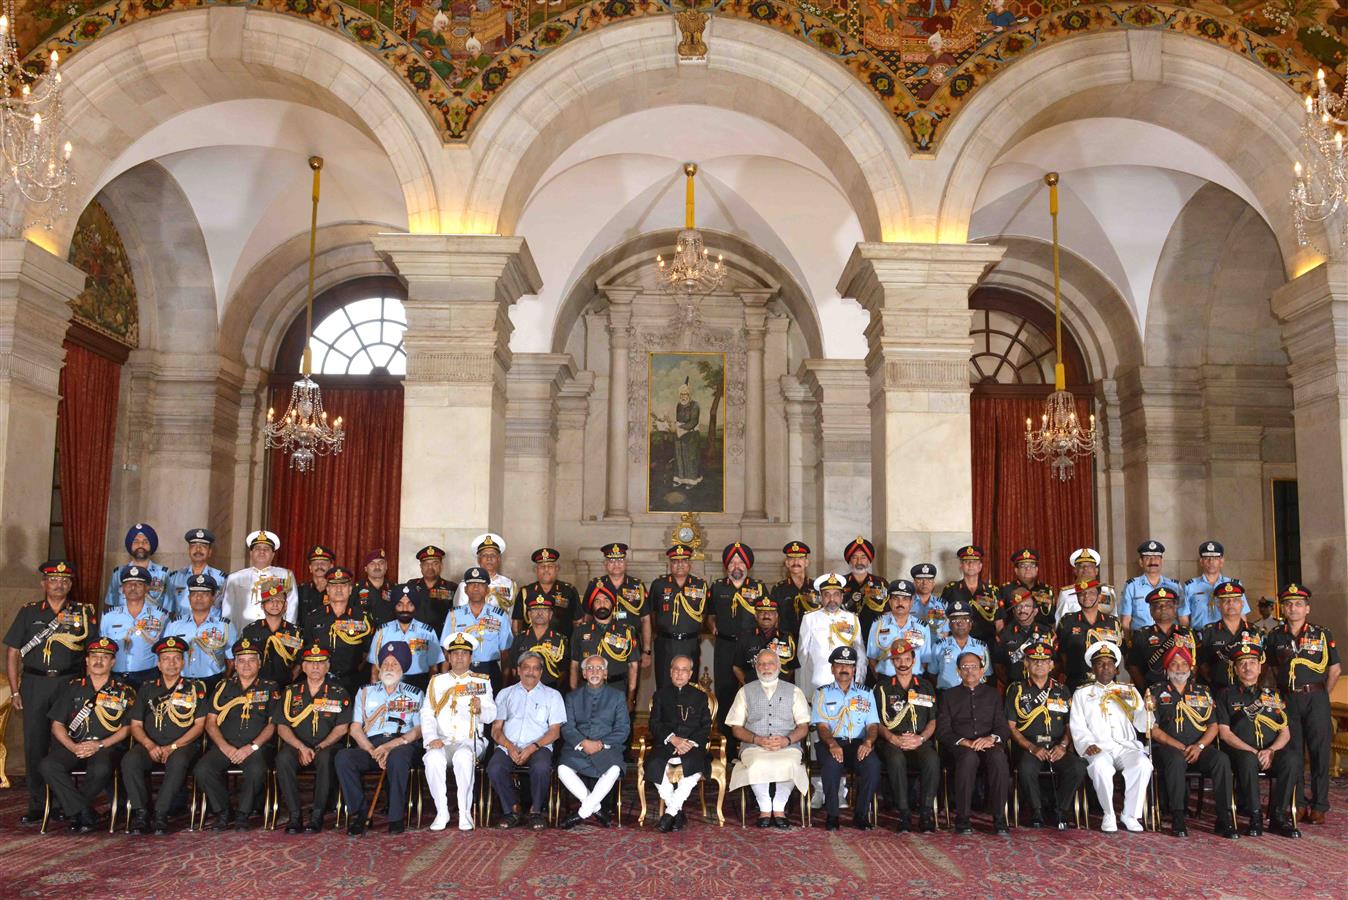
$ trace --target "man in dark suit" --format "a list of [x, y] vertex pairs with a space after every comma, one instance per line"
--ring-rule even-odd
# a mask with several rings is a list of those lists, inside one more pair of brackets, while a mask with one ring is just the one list
[[960, 655], [956, 661], [961, 684], [946, 690], [941, 697], [936, 734], [953, 768], [953, 781], [956, 804], [955, 834], [966, 835], [973, 833], [969, 817], [976, 776], [982, 768], [987, 784], [987, 800], [998, 836], [1010, 836], [1005, 813], [1008, 794], [1009, 768], [1005, 747], [1009, 737], [1008, 723], [1004, 713], [1002, 700], [995, 686], [982, 683], [983, 659], [976, 653], [968, 652]]

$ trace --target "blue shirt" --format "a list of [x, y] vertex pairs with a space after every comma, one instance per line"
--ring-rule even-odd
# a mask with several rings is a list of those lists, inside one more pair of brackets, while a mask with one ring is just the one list
[[[1164, 576], [1161, 577], [1159, 583], [1153, 586], [1144, 575], [1138, 575], [1125, 584], [1116, 612], [1120, 619], [1131, 616], [1130, 629], [1136, 631], [1154, 623], [1146, 597], [1155, 589], [1164, 586], [1174, 590], [1178, 598], [1184, 598], [1184, 593], [1178, 582]], [[1177, 609], [1177, 615], [1183, 615], [1182, 609]]]
[[[148, 577], [146, 598], [148, 602], [167, 610], [171, 616], [174, 612], [165, 599], [169, 570], [164, 566], [150, 560], [138, 565], [146, 570]], [[104, 604], [105, 610], [125, 606], [125, 598], [121, 590], [120, 573], [127, 564], [112, 569]]]
[[[1178, 616], [1186, 616], [1190, 619], [1189, 626], [1194, 631], [1201, 630], [1205, 625], [1222, 620], [1219, 605], [1214, 595], [1216, 586], [1234, 580], [1224, 575], [1220, 575], [1216, 584], [1211, 584], [1201, 575], [1185, 582], [1182, 595], [1182, 604], [1177, 611]], [[1248, 616], [1250, 609], [1247, 599], [1242, 601], [1242, 617]]]
[[[191, 611], [187, 588], [187, 580], [195, 574], [190, 566], [171, 572], [167, 577], [164, 595], [165, 599], [163, 604], [172, 616], [189, 616]], [[224, 585], [227, 575], [222, 571], [207, 564], [199, 574], [210, 576], [215, 582], [217, 586], [212, 608], [216, 613], [221, 611]]]
[[226, 654], [231, 648], [237, 637], [237, 631], [229, 621], [212, 609], [199, 626], [191, 614], [173, 620], [164, 629], [163, 636], [178, 635], [188, 642], [189, 648], [181, 677], [199, 679], [218, 675], [226, 669]]
[[914, 649], [913, 674], [921, 674], [925, 669], [925, 665], [932, 642], [930, 629], [911, 611], [901, 629], [891, 612], [886, 612], [873, 623], [867, 642], [867, 657], [876, 663], [874, 669], [878, 674], [890, 677], [896, 673], [889, 655], [890, 646], [901, 637], [906, 638]]
[[414, 619], [409, 625], [407, 631], [403, 631], [400, 623], [395, 620], [387, 623], [379, 628], [371, 642], [368, 660], [373, 665], [378, 665], [378, 653], [385, 644], [391, 642], [406, 642], [411, 650], [412, 664], [405, 670], [404, 675], [414, 675], [427, 673], [434, 666], [444, 661], [444, 652], [435, 632], [430, 626], [419, 620]]
[[960, 647], [953, 636], [949, 636], [934, 643], [928, 657], [927, 668], [928, 673], [935, 675], [938, 689], [950, 688], [961, 683], [957, 667], [958, 656], [972, 652], [980, 655], [984, 663], [983, 681], [990, 677], [990, 655], [985, 644], [976, 638], [969, 637], [964, 647]]
[[853, 683], [845, 693], [835, 682], [818, 689], [814, 698], [811, 725], [826, 725], [835, 738], [849, 740], [864, 738], [868, 725], [879, 723], [873, 694]]
[[504, 735], [510, 742], [519, 747], [538, 741], [551, 726], [564, 724], [566, 720], [565, 706], [560, 692], [539, 682], [532, 690], [527, 690], [522, 683], [516, 683], [504, 689], [496, 697], [497, 722], [502, 722]]
[[442, 648], [456, 633], [463, 632], [471, 635], [479, 642], [472, 654], [472, 664], [480, 664], [499, 660], [512, 647], [513, 637], [508, 613], [489, 603], [484, 603], [481, 614], [474, 616], [469, 605], [455, 607], [447, 618], [440, 636]]
[[382, 683], [367, 684], [360, 688], [353, 703], [353, 722], [360, 725], [367, 737], [406, 733], [420, 725], [420, 712], [424, 699], [424, 693], [413, 686], [399, 681], [391, 695]]
[[118, 642], [118, 652], [113, 665], [113, 671], [117, 673], [139, 672], [157, 667], [157, 659], [152, 649], [168, 622], [163, 611], [147, 599], [143, 604], [139, 616], [133, 617], [124, 605], [108, 611], [101, 620], [100, 635]]
[[[949, 622], [946, 616], [947, 603], [939, 595], [934, 593], [927, 604], [925, 604], [922, 616], [933, 642], [940, 641], [949, 635]], [[915, 601], [910, 615], [916, 615], [919, 604]]]

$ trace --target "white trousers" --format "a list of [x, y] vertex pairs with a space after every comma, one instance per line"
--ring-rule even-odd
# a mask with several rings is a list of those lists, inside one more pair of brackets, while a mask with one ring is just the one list
[[1108, 818], [1114, 815], [1113, 797], [1115, 773], [1119, 772], [1123, 774], [1125, 786], [1125, 795], [1121, 816], [1140, 820], [1144, 812], [1146, 788], [1152, 772], [1152, 761], [1142, 749], [1133, 748], [1103, 750], [1087, 759], [1087, 773], [1093, 785], [1104, 815]]
[[701, 778], [702, 773], [685, 774], [677, 784], [671, 784], [668, 780], [668, 765], [664, 777], [657, 787], [657, 792], [664, 804], [666, 813], [670, 815], [677, 815]]
[[481, 750], [474, 744], [479, 742], [459, 742], [426, 751], [424, 761], [426, 782], [433, 799], [438, 817], [448, 818], [447, 781], [449, 765], [453, 766], [460, 820], [471, 820], [473, 812], [471, 800], [475, 777], [475, 761]]
[[584, 783], [576, 772], [568, 766], [561, 764], [558, 768], [558, 776], [563, 785], [581, 802], [577, 813], [582, 819], [590, 817], [597, 811], [621, 774], [620, 766], [613, 765], [603, 775], [598, 778], [593, 789], [587, 789]]
[[[784, 813], [795, 784], [790, 779], [773, 783], [756, 783], [751, 785], [760, 812]], [[770, 797], [770, 789], [773, 795]]]

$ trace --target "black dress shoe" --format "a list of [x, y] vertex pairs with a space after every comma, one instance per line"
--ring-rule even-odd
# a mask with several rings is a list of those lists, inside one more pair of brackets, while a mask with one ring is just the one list
[[1040, 815], [1034, 815], [1028, 824], [1029, 829], [1042, 829], [1044, 826], [1044, 821]]
[[302, 820], [297, 819], [293, 819], [287, 822], [285, 829], [285, 833], [289, 835], [295, 835], [300, 834], [305, 831], [305, 830]]
[[825, 827], [827, 831], [837, 831], [840, 827], [840, 818], [837, 816], [827, 816]]
[[168, 823], [167, 818], [156, 817], [153, 821], [153, 834], [156, 836], [165, 836], [168, 832]]
[[528, 820], [529, 826], [531, 830], [539, 831], [547, 829], [547, 823], [545, 817], [542, 813], [531, 813]]
[[1214, 833], [1218, 836], [1225, 839], [1239, 839], [1239, 834], [1235, 826], [1227, 823], [1218, 823], [1214, 829]]
[[1056, 822], [1054, 827], [1059, 831], [1067, 831], [1071, 827], [1067, 821], [1060, 819]]
[[667, 814], [661, 815], [657, 824], [657, 829], [662, 833], [668, 833], [674, 830], [674, 816]]
[[674, 817], [674, 831], [680, 831], [686, 827], [687, 821], [687, 817], [684, 811], [680, 810]]
[[1189, 834], [1186, 825], [1183, 823], [1180, 823], [1172, 825], [1172, 836], [1179, 838], [1188, 838]]
[[43, 820], [43, 816], [41, 812], [35, 812], [30, 810], [21, 816], [19, 820], [19, 825], [27, 826], [40, 825]]
[[1011, 837], [1011, 832], [1007, 822], [1005, 819], [998, 818], [994, 820], [994, 829], [997, 836], [1002, 837]]
[[363, 817], [352, 817], [347, 827], [346, 832], [348, 836], [360, 836], [366, 831], [365, 827]]
[[923, 811], [919, 817], [919, 831], [923, 833], [933, 833], [936, 829], [934, 817], [932, 813]]
[[565, 830], [569, 830], [573, 829], [585, 821], [578, 813], [574, 812], [561, 821], [560, 827]]
[[1060, 810], [1056, 817], [1056, 826], [1058, 831], [1069, 830], [1073, 830], [1077, 827], [1074, 813]]
[[757, 828], [764, 829], [774, 827], [776, 823], [775, 817], [767, 816], [760, 816], [757, 822]]
[[1252, 819], [1249, 824], [1245, 833], [1249, 837], [1259, 837], [1263, 835], [1264, 831], [1262, 821], [1258, 819]]
[[306, 823], [303, 828], [303, 834], [319, 834], [323, 829], [323, 823], [321, 818], [311, 820]]
[[613, 818], [611, 814], [601, 808], [594, 813], [593, 818], [598, 825], [602, 827], [607, 828], [613, 823]]
[[1293, 839], [1298, 839], [1302, 837], [1301, 833], [1290, 821], [1282, 820], [1275, 820], [1270, 823], [1270, 830], [1283, 837]]
[[974, 831], [969, 821], [965, 820], [957, 820], [954, 829], [954, 834], [962, 836], [972, 835]]
[[899, 812], [895, 828], [896, 833], [905, 833], [909, 831], [911, 827], [911, 823], [910, 814], [906, 811]]
[[128, 829], [128, 833], [134, 835], [144, 835], [149, 829], [149, 824], [148, 817], [145, 811], [138, 810], [133, 811]]
[[393, 820], [388, 823], [387, 832], [390, 834], [397, 835], [405, 833], [406, 829], [406, 825], [404, 820]]
[[510, 812], [498, 823], [497, 828], [503, 830], [516, 828], [525, 825], [525, 820], [518, 813]]
[[793, 827], [785, 816], [773, 816], [770, 821], [773, 827], [779, 830], [791, 830]]
[[237, 832], [246, 832], [251, 830], [250, 815], [240, 813], [235, 815], [233, 822], [233, 830]]
[[874, 830], [874, 824], [867, 819], [855, 819], [853, 825], [857, 830], [864, 831]]
[[227, 830], [230, 824], [230, 813], [227, 811], [225, 812], [213, 814], [203, 825], [202, 831], [209, 830], [218, 832]]

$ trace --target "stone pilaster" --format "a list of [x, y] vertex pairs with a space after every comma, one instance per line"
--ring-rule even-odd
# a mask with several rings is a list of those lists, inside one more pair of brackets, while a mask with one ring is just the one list
[[796, 376], [808, 392], [817, 415], [816, 424], [817, 467], [814, 480], [817, 529], [813, 546], [812, 571], [818, 573], [838, 568], [844, 546], [859, 534], [869, 534], [872, 518], [872, 465], [868, 381], [863, 360], [807, 359], [802, 364]]
[[508, 398], [506, 414], [505, 468], [506, 472], [503, 525], [511, 543], [512, 570], [527, 582], [528, 554], [539, 547], [553, 545], [555, 478], [558, 462], [558, 437], [556, 401], [561, 386], [575, 378], [574, 364], [569, 354], [514, 354], [507, 382]]

